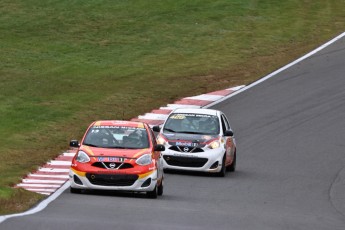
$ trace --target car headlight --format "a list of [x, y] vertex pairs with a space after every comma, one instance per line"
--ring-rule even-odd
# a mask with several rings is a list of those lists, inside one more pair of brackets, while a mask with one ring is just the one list
[[207, 146], [211, 149], [215, 149], [220, 147], [220, 141], [218, 140], [216, 140], [212, 142]]
[[152, 158], [151, 154], [145, 154], [143, 155], [136, 160], [136, 163], [139, 165], [147, 165], [151, 164], [152, 160]]
[[157, 143], [160, 144], [164, 145], [167, 144], [167, 141], [163, 136], [159, 135], [157, 139]]
[[86, 163], [90, 161], [90, 159], [88, 155], [83, 151], [78, 151], [77, 158], [76, 156], [76, 161], [80, 162], [81, 163]]

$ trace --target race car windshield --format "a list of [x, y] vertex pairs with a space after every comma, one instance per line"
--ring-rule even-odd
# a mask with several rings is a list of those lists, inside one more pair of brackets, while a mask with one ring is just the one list
[[145, 128], [141, 128], [120, 126], [95, 126], [90, 128], [82, 144], [94, 147], [107, 148], [132, 149], [143, 149], [149, 147], [149, 141], [147, 132]]
[[168, 133], [177, 133], [198, 134], [215, 135], [219, 134], [220, 129], [219, 126], [219, 121], [217, 116], [202, 114], [183, 114], [178, 113], [174, 114], [171, 114], [168, 119], [163, 129], [163, 132]]

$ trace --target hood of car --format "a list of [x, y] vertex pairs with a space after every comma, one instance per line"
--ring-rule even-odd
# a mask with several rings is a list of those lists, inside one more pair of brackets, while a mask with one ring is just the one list
[[133, 158], [137, 158], [144, 154], [149, 153], [150, 153], [150, 149], [149, 148], [141, 149], [125, 149], [109, 148], [105, 148], [93, 147], [82, 145], [79, 149], [85, 152], [91, 157], [114, 157]]
[[168, 140], [169, 144], [174, 145], [185, 145], [189, 143], [193, 143], [204, 144], [210, 141], [219, 137], [218, 135], [213, 135], [195, 134], [175, 133], [163, 133], [164, 137]]

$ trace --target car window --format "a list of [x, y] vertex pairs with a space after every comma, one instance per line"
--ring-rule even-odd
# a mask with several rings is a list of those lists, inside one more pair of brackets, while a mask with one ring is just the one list
[[94, 126], [89, 129], [83, 142], [83, 144], [95, 147], [108, 148], [140, 149], [149, 147], [149, 140], [147, 132], [145, 128], [130, 127], [124, 126]]
[[221, 119], [223, 131], [224, 133], [226, 130], [230, 130], [231, 128], [228, 121], [226, 117], [222, 114], [221, 117]]
[[168, 133], [182, 133], [199, 134], [216, 135], [220, 132], [218, 117], [216, 116], [204, 114], [190, 114], [178, 113], [174, 113], [169, 116], [163, 128], [163, 132]]
[[156, 146], [157, 145], [156, 141], [156, 137], [153, 131], [151, 130], [153, 129], [149, 129], [150, 131], [149, 130], [150, 133], [153, 146]]

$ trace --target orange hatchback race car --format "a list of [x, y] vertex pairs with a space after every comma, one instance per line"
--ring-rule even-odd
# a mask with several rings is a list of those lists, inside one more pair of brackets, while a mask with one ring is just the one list
[[155, 135], [147, 124], [140, 122], [108, 120], [94, 122], [90, 125], [80, 143], [76, 140], [70, 141], [70, 146], [78, 148], [76, 154], [73, 158], [69, 175], [70, 179], [70, 191], [73, 193], [79, 193], [83, 190], [89, 189], [112, 190], [116, 190], [136, 192], [146, 192], [147, 197], [154, 198], [163, 194], [163, 182], [164, 178], [163, 167], [163, 162], [160, 151], [164, 151], [165, 147], [156, 143]]

